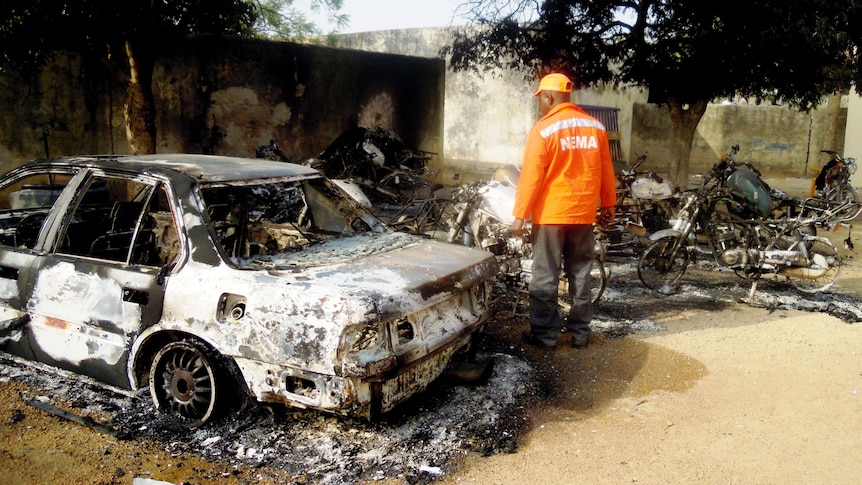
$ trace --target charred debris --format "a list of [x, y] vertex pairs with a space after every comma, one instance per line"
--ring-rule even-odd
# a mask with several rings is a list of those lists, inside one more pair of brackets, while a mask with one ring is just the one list
[[[447, 210], [451, 209], [452, 202], [445, 192], [433, 184], [433, 177], [437, 174], [427, 166], [431, 153], [411, 148], [393, 131], [378, 127], [374, 129], [359, 127], [344, 132], [316, 157], [307, 160], [303, 164], [317, 169], [338, 184], [365, 207], [392, 229], [417, 235], [426, 236], [438, 230], [445, 230]], [[268, 146], [260, 147], [258, 158], [270, 158], [279, 152], [276, 140]]]

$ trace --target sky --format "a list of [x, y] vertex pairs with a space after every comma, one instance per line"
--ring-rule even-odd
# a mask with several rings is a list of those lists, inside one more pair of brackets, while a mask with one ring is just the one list
[[[343, 0], [343, 8], [341, 12], [350, 16], [349, 25], [345, 28], [339, 29], [339, 33], [350, 33], [381, 30], [448, 26], [453, 25], [462, 25], [466, 21], [457, 19], [453, 22], [453, 13], [464, 0]], [[325, 31], [329, 30], [324, 23], [317, 23]]]

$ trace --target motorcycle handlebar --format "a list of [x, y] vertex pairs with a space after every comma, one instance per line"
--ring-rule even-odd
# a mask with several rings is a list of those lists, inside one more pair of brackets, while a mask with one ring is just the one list
[[760, 177], [762, 177], [761, 172], [749, 161], [741, 162], [737, 162], [731, 158], [721, 161], [714, 166], [712, 172], [716, 176], [722, 176], [720, 177], [728, 176], [734, 172], [738, 166], [743, 165]]
[[753, 166], [749, 161], [744, 162], [745, 167], [746, 166], [757, 175], [760, 177], [761, 175], [760, 171]]
[[632, 173], [633, 172], [646, 160], [646, 154], [642, 154], [644, 155], [639, 156], [636, 162], [632, 168], [631, 169]]

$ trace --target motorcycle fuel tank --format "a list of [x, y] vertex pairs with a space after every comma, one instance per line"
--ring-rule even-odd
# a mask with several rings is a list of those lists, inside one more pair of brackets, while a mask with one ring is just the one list
[[755, 173], [745, 170], [737, 170], [727, 178], [727, 184], [733, 196], [745, 204], [749, 210], [763, 217], [770, 215], [772, 200], [770, 194], [770, 188]]

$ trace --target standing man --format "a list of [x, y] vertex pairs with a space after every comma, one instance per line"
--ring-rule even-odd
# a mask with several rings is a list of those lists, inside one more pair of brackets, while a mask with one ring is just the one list
[[574, 348], [585, 348], [588, 343], [593, 312], [591, 301], [591, 271], [595, 243], [593, 233], [597, 209], [601, 207], [600, 224], [606, 224], [613, 219], [616, 200], [615, 176], [605, 127], [570, 101], [572, 81], [563, 74], [554, 73], [543, 77], [534, 96], [538, 99], [542, 118], [532, 127], [527, 139], [522, 169], [518, 183], [511, 230], [516, 235], [522, 235], [524, 220], [532, 218], [533, 265], [530, 286], [530, 328], [522, 333], [525, 343], [547, 350], [554, 349], [561, 324], [558, 306], [558, 289], [561, 264], [568, 279], [572, 305], [566, 323]]

